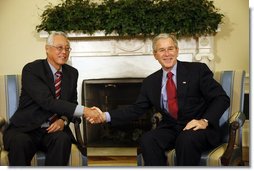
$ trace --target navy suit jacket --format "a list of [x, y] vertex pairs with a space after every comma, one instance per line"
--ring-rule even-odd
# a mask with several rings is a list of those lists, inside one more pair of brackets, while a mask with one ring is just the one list
[[216, 135], [219, 136], [219, 120], [223, 113], [229, 106], [230, 102], [229, 98], [221, 86], [217, 81], [213, 79], [213, 74], [206, 64], [194, 62], [183, 62], [177, 61], [177, 90], [178, 106], [179, 110], [178, 115], [178, 121], [174, 120], [169, 114], [163, 110], [160, 103], [161, 99], [162, 77], [163, 73], [162, 69], [152, 74], [144, 79], [140, 93], [135, 103], [129, 107], [110, 111], [109, 112], [111, 116], [111, 125], [119, 125], [124, 124], [129, 121], [135, 119], [140, 116], [146, 113], [149, 108], [154, 108], [156, 112], [160, 112], [162, 115], [162, 120], [159, 126], [162, 127], [168, 127], [177, 125], [180, 131], [185, 127], [187, 123], [193, 119], [199, 119], [204, 118], [209, 121], [209, 132], [210, 136]]
[[59, 100], [55, 99], [55, 93], [54, 80], [52, 72], [48, 63], [46, 59], [38, 60], [25, 65], [22, 71], [22, 86], [18, 109], [10, 119], [10, 122], [20, 129], [22, 131], [29, 131], [40, 127], [51, 115], [55, 113], [61, 116], [63, 115], [70, 119], [72, 118], [74, 112], [77, 105], [77, 87], [78, 71], [74, 68], [66, 64], [62, 65], [62, 73], [63, 73], [61, 89], [61, 96]]

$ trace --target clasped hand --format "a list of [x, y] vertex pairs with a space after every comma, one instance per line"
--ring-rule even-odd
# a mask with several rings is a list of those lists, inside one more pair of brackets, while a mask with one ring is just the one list
[[102, 123], [106, 122], [106, 114], [99, 109], [100, 108], [94, 107], [90, 108], [86, 107], [84, 109], [84, 116], [88, 122], [89, 121], [91, 124]]

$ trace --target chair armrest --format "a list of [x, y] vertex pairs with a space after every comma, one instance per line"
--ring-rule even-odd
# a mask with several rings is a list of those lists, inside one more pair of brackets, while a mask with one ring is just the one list
[[236, 112], [230, 117], [229, 122], [230, 122], [229, 129], [229, 138], [227, 147], [221, 158], [221, 164], [225, 166], [228, 166], [230, 162], [233, 152], [235, 144], [237, 130], [242, 127], [244, 123], [246, 118], [244, 114], [245, 113], [240, 112]]
[[4, 129], [6, 124], [6, 120], [4, 118], [0, 116], [0, 132], [3, 132]]
[[153, 114], [152, 119], [151, 117], [152, 129], [155, 129], [158, 125], [161, 120], [162, 120], [162, 116], [161, 113], [157, 112], [158, 113]]
[[242, 112], [236, 112], [229, 118], [229, 122], [231, 123], [237, 121], [239, 123], [239, 127], [242, 127], [246, 119], [246, 117], [244, 113]]
[[76, 138], [77, 142], [77, 146], [79, 150], [83, 156], [87, 156], [87, 149], [83, 140], [82, 137], [80, 129], [81, 118], [77, 117], [73, 117], [72, 120], [72, 121], [74, 124]]
[[[2, 138], [3, 132], [7, 124], [6, 120], [4, 120], [6, 119], [0, 116], [0, 139], [1, 137], [0, 142], [0, 158], [1, 156], [1, 151], [4, 149], [3, 144]], [[0, 162], [1, 164], [1, 160]]]

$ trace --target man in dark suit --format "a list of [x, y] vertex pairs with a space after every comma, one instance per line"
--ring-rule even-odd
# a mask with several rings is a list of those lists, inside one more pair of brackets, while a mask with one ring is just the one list
[[[229, 98], [219, 83], [213, 79], [213, 74], [205, 64], [192, 62], [192, 63], [177, 61], [179, 49], [177, 40], [174, 36], [166, 34], [160, 34], [153, 39], [153, 51], [155, 59], [161, 64], [163, 68], [144, 79], [140, 93], [136, 101], [133, 105], [126, 108], [114, 110], [107, 112], [101, 113], [105, 121], [113, 125], [120, 125], [125, 123], [146, 113], [147, 110], [153, 107], [156, 111], [162, 113], [162, 120], [157, 128], [146, 133], [142, 136], [140, 145], [144, 160], [145, 165], [163, 166], [167, 164], [166, 160], [165, 151], [174, 148], [176, 149], [177, 165], [185, 165], [190, 166], [199, 164], [200, 158], [202, 152], [214, 147], [220, 142], [219, 120], [223, 113], [228, 108], [230, 103]], [[99, 123], [101, 122], [91, 117], [88, 120], [92, 123]], [[167, 87], [176, 87], [176, 94], [172, 98], [173, 90]], [[173, 84], [167, 82], [171, 80], [167, 76], [171, 71]]]
[[[25, 65], [22, 71], [22, 86], [18, 109], [10, 119], [9, 125], [6, 129], [3, 136], [4, 146], [8, 152], [9, 164], [12, 166], [19, 166], [30, 165], [34, 154], [39, 150], [46, 152], [46, 156], [45, 165], [54, 166], [63, 166], [68, 164], [71, 149], [71, 145], [73, 136], [68, 125], [73, 116], [86, 116], [93, 113], [91, 109], [77, 104], [77, 87], [78, 71], [74, 68], [66, 64], [71, 50], [69, 42], [66, 35], [62, 32], [52, 32], [49, 36], [45, 47], [47, 58], [32, 62]], [[60, 82], [56, 83], [59, 76], [61, 77]], [[60, 72], [60, 74], [55, 75], [56, 72]]]

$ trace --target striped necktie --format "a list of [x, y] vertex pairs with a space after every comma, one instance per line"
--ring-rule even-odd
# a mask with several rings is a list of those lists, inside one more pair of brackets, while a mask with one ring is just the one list
[[61, 86], [62, 72], [58, 71], [55, 73], [56, 78], [55, 81], [55, 95], [56, 99], [59, 99], [61, 94]]
[[[55, 81], [55, 95], [56, 99], [59, 99], [61, 94], [61, 86], [62, 72], [58, 71], [55, 73], [56, 78]], [[59, 119], [58, 118], [57, 114], [54, 114], [48, 119], [51, 125], [55, 120]]]

